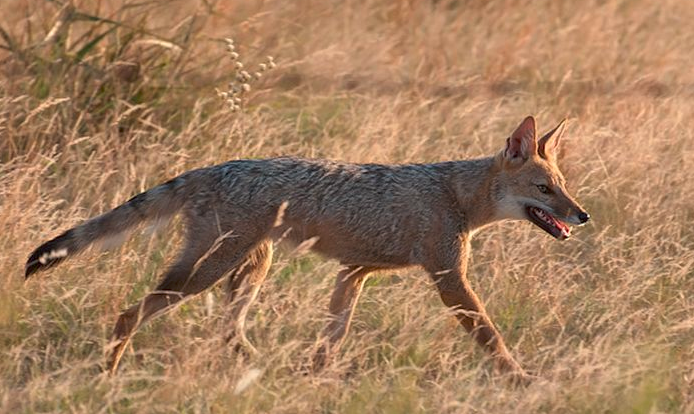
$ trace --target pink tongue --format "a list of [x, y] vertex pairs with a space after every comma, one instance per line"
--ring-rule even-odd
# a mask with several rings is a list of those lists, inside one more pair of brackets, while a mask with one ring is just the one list
[[545, 213], [544, 211], [537, 209], [539, 211], [547, 217], [561, 232], [565, 237], [569, 237], [570, 235], [570, 228], [565, 224], [559, 220], [558, 220], [548, 213]]
[[553, 218], [552, 219], [553, 221], [557, 227], [561, 230], [562, 234], [568, 237], [569, 235], [570, 237], [570, 228], [562, 222]]
[[570, 230], [569, 228], [565, 226], [561, 226], [560, 228], [563, 236], [568, 237], [570, 236]]

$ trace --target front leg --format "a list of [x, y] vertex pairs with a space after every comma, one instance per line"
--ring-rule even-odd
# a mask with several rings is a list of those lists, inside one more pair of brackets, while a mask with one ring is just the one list
[[523, 380], [527, 380], [528, 376], [510, 354], [501, 335], [494, 326], [483, 305], [473, 290], [466, 276], [469, 247], [469, 240], [464, 234], [455, 237], [451, 237], [449, 242], [444, 242], [437, 246], [425, 267], [435, 283], [444, 304], [456, 310], [456, 316], [465, 329], [469, 332], [476, 342], [486, 350], [493, 358], [498, 368], [506, 372], [512, 373], [516, 377]]

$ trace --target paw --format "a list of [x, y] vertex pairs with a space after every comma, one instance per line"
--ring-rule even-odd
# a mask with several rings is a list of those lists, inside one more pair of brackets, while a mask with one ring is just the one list
[[313, 356], [312, 360], [311, 369], [314, 373], [322, 371], [326, 367], [330, 360], [330, 352], [327, 346], [323, 343], [318, 349]]
[[523, 369], [519, 363], [509, 356], [499, 357], [495, 362], [498, 370], [506, 374], [510, 380], [514, 385], [527, 386], [531, 383], [539, 378], [535, 373], [529, 372]]
[[524, 370], [520, 369], [519, 371], [514, 371], [509, 373], [509, 378], [512, 384], [516, 386], [527, 387], [532, 383], [540, 378], [540, 377], [534, 374], [528, 372]]

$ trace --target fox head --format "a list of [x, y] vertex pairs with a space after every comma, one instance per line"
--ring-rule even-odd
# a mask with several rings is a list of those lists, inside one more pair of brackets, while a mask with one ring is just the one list
[[571, 230], [568, 224], [584, 225], [591, 217], [569, 193], [566, 188], [566, 181], [557, 164], [557, 148], [564, 130], [565, 120], [539, 139], [537, 139], [535, 118], [527, 117], [516, 129], [507, 140], [505, 149], [497, 156], [499, 171], [495, 181], [494, 191], [497, 205], [497, 219], [515, 219], [528, 220], [556, 238], [562, 240], [569, 238]]

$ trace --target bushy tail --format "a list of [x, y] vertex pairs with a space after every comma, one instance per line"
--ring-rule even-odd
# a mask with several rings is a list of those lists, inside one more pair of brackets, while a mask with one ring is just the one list
[[187, 185], [185, 174], [140, 194], [132, 198], [125, 203], [106, 213], [91, 219], [76, 227], [41, 245], [32, 252], [26, 264], [25, 273], [26, 278], [38, 271], [47, 269], [59, 263], [68, 257], [77, 254], [96, 242], [111, 239], [125, 238], [138, 224], [147, 221], [165, 219], [172, 216], [183, 207], [190, 197], [191, 185]]

